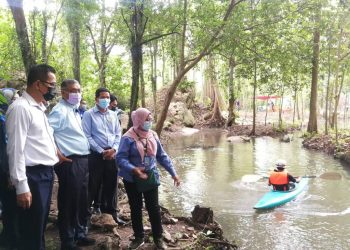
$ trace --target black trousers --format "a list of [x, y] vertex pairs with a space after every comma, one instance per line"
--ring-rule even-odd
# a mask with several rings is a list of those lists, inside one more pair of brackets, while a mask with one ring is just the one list
[[53, 173], [53, 167], [49, 166], [37, 165], [37, 166], [26, 167], [26, 173], [31, 194], [32, 194], [32, 206], [28, 209], [23, 209], [18, 207], [18, 211], [19, 239], [18, 243], [21, 250], [45, 250], [45, 241], [44, 232], [46, 227], [49, 211], [51, 199], [54, 176]]
[[106, 213], [117, 214], [117, 200], [118, 178], [118, 169], [116, 165], [115, 160], [104, 160], [101, 154], [93, 152], [89, 156], [89, 206], [91, 206], [94, 200], [98, 195], [102, 185], [101, 200], [101, 210]]
[[11, 246], [15, 246], [18, 237], [17, 214], [16, 192], [14, 187], [11, 187], [8, 174], [4, 173], [5, 172], [0, 171], [0, 199], [2, 203], [2, 220], [3, 228], [1, 234], [2, 243], [6, 243], [6, 245]]
[[72, 162], [64, 162], [55, 166], [55, 171], [57, 175], [59, 184], [57, 201], [58, 203], [58, 219], [59, 233], [62, 246], [68, 246], [73, 244], [75, 240], [86, 237], [86, 232], [85, 228], [87, 224], [88, 214], [88, 183], [89, 179], [88, 162], [88, 155], [84, 156], [68, 156], [68, 158], [72, 159]]
[[161, 218], [160, 211], [158, 195], [158, 187], [146, 192], [141, 193], [137, 191], [136, 185], [137, 184], [123, 180], [128, 197], [131, 214], [132, 226], [134, 233], [134, 237], [144, 237], [145, 233], [144, 232], [142, 214], [143, 200], [143, 196], [144, 198], [146, 207], [149, 217], [151, 225], [153, 237], [156, 239], [158, 239], [162, 237], [163, 230], [161, 222]]

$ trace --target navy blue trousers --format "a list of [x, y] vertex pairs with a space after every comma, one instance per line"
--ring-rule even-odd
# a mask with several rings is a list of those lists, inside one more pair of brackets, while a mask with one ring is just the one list
[[103, 160], [102, 154], [92, 152], [89, 156], [89, 205], [91, 206], [93, 202], [98, 203], [96, 200], [102, 186], [101, 205], [101, 210], [106, 213], [115, 214], [117, 213], [117, 207], [118, 173], [118, 169], [116, 165], [115, 160]]
[[6, 245], [11, 246], [15, 246], [17, 242], [18, 232], [17, 233], [18, 228], [17, 223], [17, 209], [16, 196], [16, 192], [14, 187], [10, 185], [9, 177], [8, 174], [4, 173], [0, 170], [0, 199], [2, 203], [2, 218], [3, 228], [1, 233], [2, 243], [6, 243]]
[[28, 209], [18, 208], [19, 242], [18, 248], [22, 250], [45, 250], [45, 239], [44, 234], [47, 222], [49, 211], [54, 178], [52, 166], [37, 165], [37, 166], [26, 167], [26, 173], [31, 194], [32, 194], [32, 206]]
[[68, 156], [68, 158], [72, 159], [72, 162], [64, 162], [55, 166], [55, 171], [57, 175], [59, 183], [57, 200], [58, 204], [58, 223], [62, 249], [66, 246], [73, 245], [75, 240], [86, 237], [86, 232], [85, 227], [87, 226], [88, 212], [88, 183], [89, 179], [88, 162], [88, 156]]

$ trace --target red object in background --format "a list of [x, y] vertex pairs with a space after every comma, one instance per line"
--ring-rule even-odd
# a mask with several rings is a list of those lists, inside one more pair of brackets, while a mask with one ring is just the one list
[[282, 98], [279, 96], [256, 96], [256, 99], [262, 100], [275, 99]]

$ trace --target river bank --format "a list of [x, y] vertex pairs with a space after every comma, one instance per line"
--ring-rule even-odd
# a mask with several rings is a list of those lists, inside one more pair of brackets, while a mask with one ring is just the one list
[[[164, 231], [163, 236], [165, 242], [169, 249], [204, 249], [209, 247], [212, 249], [238, 249], [238, 247], [234, 242], [230, 242], [223, 237], [223, 231], [220, 226], [213, 218], [213, 213], [211, 219], [205, 216], [199, 217], [194, 214], [191, 218], [185, 217], [174, 217], [166, 208], [161, 207], [162, 222]], [[129, 242], [133, 235], [130, 219], [130, 211], [126, 200], [124, 198], [119, 207], [120, 211], [119, 215], [128, 223], [123, 226], [118, 226], [113, 219], [111, 215], [105, 214], [97, 215], [93, 215], [91, 219], [91, 223], [89, 231], [89, 237], [96, 239], [96, 245], [87, 247], [80, 247], [80, 249], [92, 250], [101, 249], [128, 249]], [[46, 239], [47, 249], [53, 250], [60, 249], [60, 243], [57, 224], [57, 219], [56, 200], [53, 198], [49, 219], [49, 223], [46, 230]], [[145, 233], [145, 244], [138, 249], [148, 250], [155, 249], [151, 233], [151, 229], [147, 213], [144, 209], [143, 213]]]
[[338, 140], [337, 142], [335, 134], [326, 135], [322, 134], [317, 134], [306, 136], [303, 142], [303, 146], [306, 148], [323, 152], [334, 157], [336, 159], [338, 159], [350, 165], [350, 135], [344, 133], [338, 134]]

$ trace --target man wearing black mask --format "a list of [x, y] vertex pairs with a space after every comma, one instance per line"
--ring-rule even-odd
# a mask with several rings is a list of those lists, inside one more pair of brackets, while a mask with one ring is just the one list
[[45, 107], [42, 101], [48, 101], [54, 98], [56, 91], [56, 81], [55, 70], [50, 65], [42, 64], [31, 67], [27, 79], [27, 88], [23, 95], [14, 102], [9, 108], [7, 112], [6, 128], [8, 137], [8, 141], [7, 150], [9, 158], [9, 168], [11, 181], [16, 190], [18, 211], [19, 231], [18, 249], [40, 250], [45, 249], [45, 242], [44, 233], [48, 216], [54, 177], [53, 172], [53, 166], [59, 161], [53, 135], [53, 131], [49, 124], [45, 112]]

